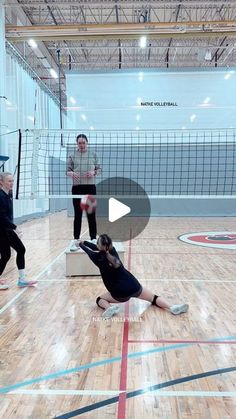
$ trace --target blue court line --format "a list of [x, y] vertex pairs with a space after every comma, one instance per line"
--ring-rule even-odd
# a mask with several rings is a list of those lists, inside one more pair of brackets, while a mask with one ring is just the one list
[[[15, 384], [0, 388], [0, 393], [6, 393], [25, 386], [41, 382], [42, 381], [56, 379], [56, 378], [70, 374], [76, 373], [80, 371], [109, 364], [116, 362], [120, 362], [122, 358], [120, 355], [119, 357], [115, 357], [107, 359], [84, 365], [70, 369], [61, 371], [47, 375], [20, 382]], [[190, 344], [176, 344], [169, 346], [160, 348], [156, 348], [142, 352], [132, 353], [128, 355], [128, 358], [131, 358], [143, 356], [156, 352], [161, 352], [179, 348], [182, 347], [190, 346]]]
[[[215, 370], [209, 371], [201, 373], [183, 377], [165, 382], [148, 387], [129, 392], [126, 395], [127, 399], [139, 396], [150, 392], [154, 392], [160, 389], [176, 385], [182, 383], [208, 377], [210, 376], [217, 375], [234, 371], [236, 371], [236, 367], [231, 367]], [[55, 419], [67, 419], [73, 417], [78, 416], [84, 413], [90, 412], [99, 408], [107, 406], [118, 402], [120, 396], [117, 396], [112, 398], [104, 400], [100, 402], [92, 404], [76, 410], [55, 417]]]
[[[71, 369], [65, 370], [50, 374], [35, 378], [24, 381], [11, 385], [0, 388], [0, 394], [7, 393], [16, 389], [48, 380], [52, 380], [66, 375], [76, 373], [80, 371], [92, 368], [110, 364], [121, 361], [122, 357], [118, 356], [120, 357], [115, 357], [87, 364], [77, 367]], [[128, 359], [145, 356], [154, 353], [164, 352], [185, 347], [196, 345], [195, 343], [185, 344], [177, 344], [163, 347], [155, 348], [140, 352], [136, 352], [128, 354]], [[217, 340], [235, 340], [236, 336], [228, 336], [214, 339], [210, 339], [210, 341]]]

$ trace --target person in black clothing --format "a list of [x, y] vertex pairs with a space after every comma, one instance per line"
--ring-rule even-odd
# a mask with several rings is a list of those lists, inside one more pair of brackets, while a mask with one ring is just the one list
[[13, 212], [12, 191], [14, 180], [12, 174], [7, 172], [0, 173], [0, 256], [1, 254], [0, 263], [0, 290], [5, 290], [9, 288], [5, 281], [1, 280], [1, 276], [10, 258], [11, 254], [11, 247], [17, 252], [16, 261], [19, 273], [18, 286], [23, 287], [31, 286], [37, 283], [37, 281], [26, 281], [25, 276], [25, 248], [19, 236], [21, 234], [17, 227], [13, 222]]
[[[67, 168], [67, 176], [71, 178], [73, 182], [72, 191], [72, 196], [81, 195], [96, 195], [96, 176], [100, 174], [101, 170], [100, 164], [96, 152], [90, 150], [88, 144], [88, 140], [87, 136], [83, 134], [79, 134], [76, 139], [77, 146], [73, 153], [68, 157]], [[81, 199], [75, 197], [73, 198], [74, 216], [74, 239], [70, 244], [70, 251], [77, 251], [77, 242], [80, 237], [83, 210], [81, 210], [80, 203]], [[88, 221], [90, 238], [92, 242], [96, 243], [97, 231], [96, 217], [95, 211], [90, 214], [86, 213]]]
[[135, 297], [149, 302], [153, 305], [168, 310], [173, 314], [179, 314], [187, 312], [189, 307], [188, 304], [174, 305], [170, 305], [161, 298], [142, 286], [139, 282], [123, 265], [116, 250], [112, 244], [111, 238], [107, 234], [103, 234], [98, 237], [97, 245], [86, 241], [78, 244], [88, 255], [95, 265], [99, 268], [103, 282], [108, 292], [103, 294], [97, 298], [96, 302], [99, 307], [105, 310], [103, 314], [103, 318], [110, 318], [119, 312], [119, 307], [116, 305], [111, 306], [111, 303], [119, 303], [128, 301], [130, 298]]

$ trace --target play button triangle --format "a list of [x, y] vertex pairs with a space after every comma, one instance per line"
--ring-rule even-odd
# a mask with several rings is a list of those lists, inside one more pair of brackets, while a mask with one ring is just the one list
[[130, 207], [124, 204], [118, 200], [114, 198], [109, 198], [109, 211], [108, 213], [109, 217], [108, 217], [110, 222], [113, 222], [123, 217], [129, 213], [130, 213], [131, 210]]

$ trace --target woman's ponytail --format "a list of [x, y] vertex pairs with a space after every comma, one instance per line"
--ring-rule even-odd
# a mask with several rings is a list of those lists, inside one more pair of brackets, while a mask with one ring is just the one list
[[100, 245], [106, 253], [106, 257], [109, 263], [112, 267], [116, 269], [120, 267], [121, 265], [121, 264], [120, 260], [116, 257], [110, 254], [110, 250], [112, 249], [112, 241], [110, 237], [106, 234], [103, 234], [99, 236], [99, 243]]

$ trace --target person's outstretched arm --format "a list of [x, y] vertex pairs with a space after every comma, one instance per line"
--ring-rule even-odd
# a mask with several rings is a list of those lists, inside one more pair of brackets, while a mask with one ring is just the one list
[[95, 244], [85, 240], [83, 243], [86, 247], [90, 248], [91, 250], [98, 251], [98, 248], [96, 244], [95, 246]]
[[[80, 242], [79, 245], [82, 250], [84, 250], [85, 254], [86, 252], [87, 254], [94, 264], [98, 265], [99, 253], [96, 251], [90, 249], [87, 245], [88, 242], [83, 243], [85, 242]], [[89, 243], [89, 245], [92, 245], [92, 243]], [[86, 245], [84, 244], [86, 243]]]

